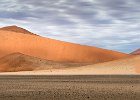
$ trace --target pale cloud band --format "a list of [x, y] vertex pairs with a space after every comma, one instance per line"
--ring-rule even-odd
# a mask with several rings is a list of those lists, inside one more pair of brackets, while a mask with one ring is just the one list
[[138, 0], [0, 0], [0, 26], [10, 25], [15, 24], [28, 29], [33, 32], [40, 34], [40, 35], [52, 38], [70, 42], [91, 45], [104, 48], [126, 52], [129, 52], [136, 49], [140, 47], [140, 11], [140, 1]]

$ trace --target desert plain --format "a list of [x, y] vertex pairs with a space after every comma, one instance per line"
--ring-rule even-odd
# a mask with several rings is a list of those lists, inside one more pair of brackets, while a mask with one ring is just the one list
[[140, 79], [139, 81], [140, 76], [136, 76], [128, 75], [124, 76], [118, 75], [91, 75], [55, 75], [50, 75], [46, 76], [41, 75], [37, 76], [33, 75], [27, 76], [29, 75], [20, 75], [10, 76], [6, 75], [8, 76], [0, 76], [0, 100], [139, 100], [140, 98]]

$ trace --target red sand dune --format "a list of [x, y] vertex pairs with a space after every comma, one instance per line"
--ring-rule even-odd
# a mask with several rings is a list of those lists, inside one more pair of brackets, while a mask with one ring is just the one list
[[68, 68], [83, 66], [88, 64], [72, 63], [64, 63], [51, 61], [43, 59], [42, 59], [35, 57], [30, 56], [19, 53], [14, 53], [10, 54], [1, 58], [0, 59], [0, 72], [9, 72], [24, 71], [42, 70], [58, 69], [61, 68]]
[[35, 34], [34, 34], [27, 30], [22, 28], [15, 25], [11, 26], [9, 26], [1, 28], [0, 29], [0, 30], [4, 30], [9, 31], [21, 33], [33, 35], [37, 35]]
[[14, 32], [1, 29], [0, 32], [0, 57], [1, 57], [5, 56], [14, 52], [19, 52], [28, 55], [40, 58], [56, 61], [67, 62], [73, 62], [92, 63], [97, 63], [109, 61], [124, 58], [129, 57], [130, 55], [122, 53], [115, 51], [98, 48], [89, 46], [84, 46], [82, 45], [65, 42], [60, 41], [42, 37], [40, 36], [33, 35], [27, 34], [18, 34], [22, 32], [20, 32], [18, 27], [17, 27], [13, 29], [15, 30], [19, 30], [16, 32]]
[[140, 49], [137, 50], [131, 53], [133, 55], [140, 55]]

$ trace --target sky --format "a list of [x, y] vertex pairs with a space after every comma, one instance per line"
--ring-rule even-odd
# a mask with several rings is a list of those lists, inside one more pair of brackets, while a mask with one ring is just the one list
[[42, 36], [64, 41], [85, 45], [94, 46], [102, 48], [124, 52], [129, 53], [139, 48], [140, 48], [140, 0], [0, 0], [0, 27], [6, 26], [15, 25], [25, 28], [32, 32], [36, 33]]

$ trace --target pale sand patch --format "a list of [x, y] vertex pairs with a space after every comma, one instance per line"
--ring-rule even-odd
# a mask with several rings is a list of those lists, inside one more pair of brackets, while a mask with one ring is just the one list
[[58, 69], [46, 70], [30, 71], [16, 72], [10, 72], [0, 73], [0, 75], [98, 75], [107, 74], [105, 75], [112, 74], [116, 74], [114, 75], [119, 74], [123, 74], [121, 75], [125, 74], [127, 75], [128, 74], [138, 74], [135, 72], [135, 68], [132, 66], [133, 67], [129, 66], [125, 66], [125, 68], [123, 65], [123, 68], [120, 68], [120, 67], [116, 69], [113, 67], [105, 68], [107, 67], [100, 67], [96, 66], [98, 67], [86, 67], [88, 68], [84, 67], [74, 68], [69, 69], [71, 68], [67, 69], [69, 68], [62, 69]]
[[127, 75], [130, 74], [134, 75], [139, 74], [137, 70], [140, 70], [140, 56], [136, 56], [129, 58], [120, 60], [112, 61], [99, 64], [90, 65], [86, 66], [84, 66], [73, 68], [65, 68], [59, 69], [43, 70], [30, 71], [20, 72], [12, 72], [0, 73], [0, 75], [11, 75], [9, 74], [14, 75], [100, 75], [104, 74], [108, 75], [109, 74], [114, 75], [112, 74], [117, 75], [115, 74], [121, 75], [119, 74], [123, 75]]

